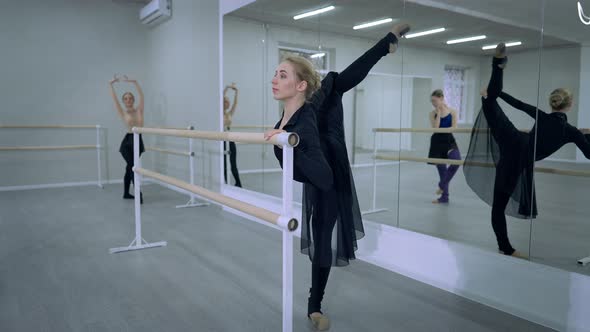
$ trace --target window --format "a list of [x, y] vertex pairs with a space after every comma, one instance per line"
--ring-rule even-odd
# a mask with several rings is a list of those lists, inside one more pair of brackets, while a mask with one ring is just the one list
[[450, 66], [445, 66], [443, 89], [446, 101], [448, 106], [454, 109], [458, 112], [458, 122], [463, 123], [467, 122], [466, 109], [466, 68]]

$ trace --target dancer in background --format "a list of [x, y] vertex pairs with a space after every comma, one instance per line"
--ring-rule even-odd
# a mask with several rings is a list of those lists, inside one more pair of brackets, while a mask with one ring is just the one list
[[[235, 113], [237, 105], [238, 97], [238, 90], [234, 82], [230, 85], [225, 87], [223, 95], [224, 109], [224, 114], [223, 112], [224, 119], [224, 130], [229, 131], [231, 128], [233, 117]], [[242, 187], [237, 166], [237, 162], [236, 158], [237, 154], [236, 143], [229, 141], [229, 151], [231, 171], [235, 182], [235, 186]], [[227, 157], [228, 156], [224, 155], [224, 179], [227, 184]], [[227, 93], [229, 89], [234, 90], [234, 98], [230, 109], [230, 102]], [[224, 142], [224, 151], [227, 151], [226, 142]]]
[[[457, 124], [458, 116], [456, 111], [452, 109], [445, 103], [443, 91], [438, 89], [431, 93], [431, 102], [435, 109], [429, 113], [429, 117], [432, 128], [457, 128]], [[452, 133], [434, 133], [431, 137], [430, 147], [428, 157], [442, 159], [461, 160], [460, 152]], [[449, 183], [456, 173], [459, 167], [458, 165], [436, 164], [439, 177], [438, 187], [436, 193], [441, 196], [432, 203], [449, 203]]]
[[[124, 188], [123, 199], [134, 199], [134, 196], [129, 193], [130, 184], [134, 181], [133, 170], [132, 170], [134, 162], [133, 157], [133, 138], [132, 127], [143, 127], [144, 123], [144, 97], [142, 89], [137, 81], [129, 79], [124, 74], [122, 82], [132, 83], [135, 87], [139, 95], [139, 103], [135, 108], [135, 96], [130, 92], [124, 92], [122, 99], [125, 108], [124, 110], [118, 99], [114, 84], [122, 81], [115, 75], [114, 79], [110, 81], [109, 85], [111, 90], [111, 94], [117, 111], [127, 128], [127, 132], [122, 141], [119, 150], [126, 163], [124, 179]], [[144, 144], [140, 134], [139, 136], [140, 142], [140, 155], [145, 151]], [[141, 201], [143, 204], [143, 198], [141, 194]]]

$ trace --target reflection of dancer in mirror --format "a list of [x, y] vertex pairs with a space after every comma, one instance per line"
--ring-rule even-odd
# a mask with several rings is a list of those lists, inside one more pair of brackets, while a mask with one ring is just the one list
[[[505, 213], [523, 219], [533, 218], [537, 215], [533, 178], [534, 162], [546, 158], [568, 143], [575, 143], [588, 159], [590, 156], [590, 144], [581, 131], [568, 123], [566, 114], [572, 107], [572, 94], [566, 89], [555, 89], [548, 98], [552, 113], [545, 113], [534, 106], [523, 103], [502, 91], [503, 81], [503, 72], [507, 62], [505, 44], [498, 44], [492, 63], [492, 72], [487, 91], [482, 92], [482, 112], [478, 116], [472, 133], [468, 155], [465, 162], [464, 172], [468, 184], [482, 199], [492, 206], [492, 224], [500, 251], [507, 255], [526, 257], [512, 247], [508, 238]], [[519, 131], [506, 116], [496, 101], [499, 97], [515, 108], [524, 112], [537, 121], [529, 133]], [[485, 173], [490, 167], [479, 167], [470, 162], [481, 161], [479, 156], [489, 154], [495, 165], [495, 173]], [[489, 188], [493, 188], [493, 195], [490, 195]]]
[[[301, 248], [302, 252], [308, 254], [312, 263], [312, 278], [308, 308], [308, 317], [317, 330], [328, 330], [330, 320], [321, 312], [321, 304], [331, 267], [348, 265], [350, 260], [355, 258], [356, 241], [364, 236], [364, 231], [355, 188], [345, 143], [343, 116], [342, 95], [360, 83], [376, 63], [387, 54], [395, 52], [399, 38], [409, 30], [409, 25], [400, 24], [393, 27], [392, 32], [388, 34], [341, 73], [331, 72], [320, 82], [320, 78], [309, 61], [300, 57], [287, 57], [277, 68], [272, 83], [272, 90], [274, 98], [283, 102], [284, 109], [282, 118], [273, 129], [265, 134], [266, 139], [285, 131], [298, 133], [301, 142], [294, 152], [294, 179], [303, 183], [303, 208], [302, 215]], [[282, 153], [280, 147], [274, 147], [275, 155], [282, 166]], [[338, 232], [333, 236], [334, 228]]]
[[[432, 128], [457, 128], [457, 122], [458, 116], [456, 111], [448, 107], [445, 102], [443, 91], [439, 89], [431, 93], [431, 102], [435, 109], [429, 113], [429, 117]], [[434, 133], [431, 137], [430, 148], [428, 157], [431, 158], [461, 160], [461, 156], [454, 137], [452, 133]], [[434, 203], [449, 203], [449, 184], [460, 166], [456, 165], [435, 164], [439, 175], [438, 188], [436, 192], [440, 197], [432, 202]]]
[[[133, 156], [133, 134], [130, 130], [134, 127], [143, 127], [144, 123], [144, 97], [142, 89], [136, 80], [129, 80], [125, 74], [122, 80], [115, 75], [114, 79], [110, 81], [111, 94], [119, 115], [127, 127], [127, 133], [122, 140], [119, 151], [123, 157], [126, 163], [126, 168], [124, 178], [124, 190], [123, 199], [134, 199], [133, 195], [129, 194], [130, 185], [134, 180], [132, 168], [134, 163]], [[139, 95], [139, 103], [135, 108], [135, 96], [130, 92], [125, 92], [122, 97], [125, 109], [123, 109], [119, 101], [113, 84], [120, 81], [131, 83], [134, 85]], [[140, 156], [145, 150], [143, 142], [140, 134]], [[143, 204], [143, 198], [141, 194], [141, 201]]]
[[[230, 85], [225, 87], [223, 95], [223, 102], [224, 112], [223, 110], [224, 129], [228, 132], [231, 128], [232, 120], [236, 110], [238, 98], [238, 90], [234, 82]], [[235, 143], [230, 141], [229, 144], [229, 150], [231, 171], [235, 182], [235, 186], [242, 187], [237, 166], [236, 155], [237, 155], [237, 151]], [[227, 184], [227, 157], [224, 153], [224, 179]], [[227, 93], [229, 89], [234, 90], [234, 99], [230, 109], [230, 102]], [[224, 152], [227, 151], [226, 143], [224, 140]]]

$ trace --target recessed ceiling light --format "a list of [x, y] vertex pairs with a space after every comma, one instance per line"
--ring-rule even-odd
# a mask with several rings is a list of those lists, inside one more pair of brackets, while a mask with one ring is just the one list
[[327, 12], [332, 10], [336, 8], [333, 6], [329, 6], [316, 10], [312, 11], [297, 15], [293, 17], [294, 20], [298, 20], [303, 18], [312, 16]]
[[437, 29], [433, 29], [425, 31], [408, 34], [403, 37], [408, 39], [412, 38], [419, 37], [432, 34], [438, 33], [442, 32], [446, 30], [445, 28], [435, 28]]
[[391, 18], [386, 18], [388, 19], [384, 19], [372, 22], [366, 23], [359, 25], [354, 26], [353, 29], [356, 30], [370, 27], [387, 23], [391, 22], [394, 20]]
[[[505, 44], [507, 48], [508, 47], [517, 46], [522, 45], [522, 42], [518, 41], [516, 42], [510, 42]], [[487, 45], [482, 47], [482, 50], [486, 50], [495, 49], [497, 45], [498, 44], [493, 44], [495, 45]]]
[[310, 58], [320, 58], [325, 56], [327, 54], [323, 53], [317, 53], [312, 55], [311, 54]]
[[485, 35], [481, 35], [479, 36], [467, 37], [458, 39], [450, 40], [445, 43], [447, 44], [452, 44], [468, 42], [478, 40], [485, 39], [486, 37]]

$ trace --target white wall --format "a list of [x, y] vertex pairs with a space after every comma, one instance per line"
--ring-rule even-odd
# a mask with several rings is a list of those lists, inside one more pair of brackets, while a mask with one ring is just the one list
[[[157, 26], [149, 31], [148, 47], [149, 77], [149, 103], [151, 107], [146, 110], [146, 125], [181, 127], [192, 125], [198, 130], [220, 130], [219, 62], [219, 35], [218, 31], [219, 15], [218, 1], [194, 2], [190, 0], [176, 0], [173, 4], [173, 18]], [[197, 154], [196, 175], [197, 179], [201, 179], [204, 171], [206, 187], [218, 185], [219, 169], [219, 142], [194, 141]], [[174, 156], [151, 153], [151, 157], [146, 154], [146, 163], [158, 171], [183, 179], [188, 179], [188, 163], [185, 157]], [[150, 145], [187, 151], [188, 144], [186, 139], [155, 136], [149, 139]]]
[[[113, 107], [107, 83], [115, 72], [126, 72], [145, 84], [147, 65], [147, 30], [137, 19], [138, 5], [117, 3], [110, 1], [40, 0], [0, 1], [0, 39], [2, 43], [0, 62], [0, 99], [2, 103], [0, 124], [100, 124], [107, 128], [105, 141], [107, 145], [103, 157], [103, 174], [112, 179], [123, 179], [124, 163], [118, 152], [118, 146], [124, 133], [124, 128]], [[0, 186], [96, 180], [96, 151], [85, 151], [19, 152], [0, 152]], [[0, 146], [25, 145], [58, 145], [95, 144], [95, 132], [90, 130], [13, 130], [0, 129]]]

